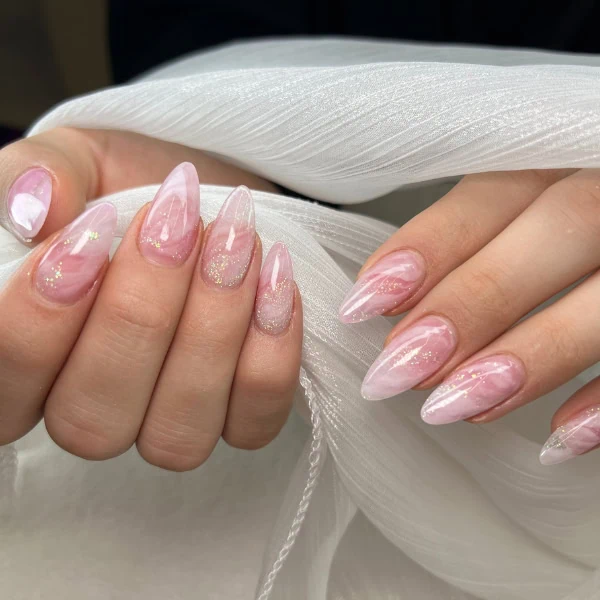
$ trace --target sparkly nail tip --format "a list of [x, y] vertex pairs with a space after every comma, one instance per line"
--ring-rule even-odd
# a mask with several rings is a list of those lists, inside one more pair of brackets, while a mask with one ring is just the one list
[[426, 423], [438, 425], [451, 423], [471, 417], [493, 407], [512, 396], [522, 385], [525, 376], [524, 369], [520, 362], [516, 359], [507, 355], [496, 355], [477, 361], [453, 374], [433, 392], [422, 407], [421, 416]]
[[283, 243], [278, 242], [271, 249], [265, 261], [259, 281], [255, 306], [255, 317], [258, 327], [263, 331], [271, 335], [277, 335], [286, 330], [289, 325], [292, 315], [294, 300], [294, 285], [292, 263], [288, 250]]
[[237, 287], [243, 280], [248, 269], [252, 257], [255, 241], [255, 227], [254, 204], [249, 190], [244, 186], [240, 186], [233, 191], [223, 205], [211, 229], [204, 251], [202, 261], [202, 272], [204, 279], [218, 287], [227, 288]]
[[116, 228], [116, 211], [113, 205], [108, 203], [102, 203], [85, 212], [62, 232], [58, 239], [53, 243], [39, 263], [35, 277], [36, 286], [40, 293], [48, 299], [58, 303], [68, 304], [76, 302], [86, 294], [94, 284], [101, 268], [108, 256]]
[[392, 310], [413, 294], [415, 290], [423, 280], [425, 273], [425, 265], [421, 256], [415, 252], [409, 251], [397, 251], [382, 258], [375, 265], [364, 272], [350, 291], [339, 310], [339, 318], [344, 323], [357, 323], [385, 313]]
[[15, 232], [28, 242], [39, 233], [45, 223], [50, 207], [52, 192], [52, 179], [49, 173], [43, 168], [37, 167], [28, 170], [15, 180], [8, 194], [7, 206], [9, 217]]
[[587, 452], [600, 444], [600, 405], [595, 405], [588, 408], [555, 430], [544, 445], [540, 454], [540, 462], [544, 465], [552, 465], [561, 463]]
[[195, 244], [200, 215], [199, 181], [195, 167], [190, 163], [182, 163], [170, 173], [158, 191], [147, 214], [140, 232], [139, 244], [142, 255], [151, 261], [162, 265], [175, 266], [182, 264], [189, 256]]
[[368, 400], [380, 400], [394, 396], [412, 388], [432, 375], [445, 363], [452, 353], [456, 345], [456, 334], [450, 324], [443, 319], [435, 316], [429, 316], [418, 321], [408, 329], [396, 336], [388, 345], [372, 365], [363, 382], [361, 391], [364, 398]]

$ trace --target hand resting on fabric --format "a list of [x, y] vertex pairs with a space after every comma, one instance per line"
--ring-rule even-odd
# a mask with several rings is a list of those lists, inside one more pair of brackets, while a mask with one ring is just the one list
[[[233, 447], [259, 449], [275, 438], [286, 421], [298, 381], [302, 341], [302, 307], [287, 248], [279, 242], [270, 249], [261, 271], [263, 248], [254, 227], [254, 204], [248, 187], [270, 191], [274, 189], [268, 182], [192, 149], [126, 132], [57, 129], [17, 142], [0, 151], [0, 190], [5, 199], [1, 223], [26, 243], [38, 244], [21, 268], [0, 293], [0, 444], [8, 444], [22, 437], [43, 418], [50, 436], [64, 449], [85, 459], [102, 460], [120, 455], [136, 443], [140, 455], [155, 466], [178, 471], [190, 470], [205, 462], [221, 437]], [[119, 190], [164, 181], [152, 203], [143, 207], [131, 223], [112, 261], [108, 262], [118, 215], [111, 203], [98, 203], [86, 210], [86, 202]], [[237, 186], [223, 206], [216, 220], [205, 228], [200, 219], [199, 179], [207, 183]]]

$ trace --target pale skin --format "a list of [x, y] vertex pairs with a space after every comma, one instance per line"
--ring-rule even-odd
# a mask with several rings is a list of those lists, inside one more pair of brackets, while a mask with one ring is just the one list
[[[206, 461], [220, 436], [233, 446], [250, 449], [262, 447], [275, 437], [286, 420], [298, 379], [302, 333], [301, 300], [296, 289], [292, 320], [284, 332], [271, 337], [256, 329], [253, 309], [261, 263], [261, 244], [258, 238], [247, 274], [239, 288], [215, 291], [196, 273], [206, 231], [201, 227], [191, 255], [178, 269], [160, 269], [142, 262], [136, 238], [148, 207], [144, 207], [132, 223], [113, 261], [105, 264], [96, 286], [72, 306], [49, 306], [31, 286], [31, 273], [57, 232], [81, 213], [88, 201], [122, 189], [161, 182], [176, 165], [186, 160], [196, 167], [201, 182], [276, 191], [271, 183], [191, 149], [129, 133], [57, 129], [16, 143], [0, 151], [0, 198], [24, 170], [41, 165], [53, 178], [52, 201], [44, 225], [34, 239], [37, 249], [0, 295], [0, 379], [3, 392], [0, 402], [0, 445], [22, 437], [43, 417], [51, 437], [64, 449], [83, 458], [101, 460], [117, 456], [134, 444], [148, 462], [170, 470], [191, 470]], [[416, 252], [422, 275], [399, 302], [377, 314], [407, 314], [392, 331], [385, 345], [390, 348], [422, 318], [437, 317], [447, 328], [453, 346], [413, 388], [431, 389], [484, 358], [502, 356], [516, 368], [518, 384], [486, 409], [464, 418], [480, 423], [492, 421], [558, 387], [600, 359], [598, 314], [600, 247], [600, 171], [589, 169], [476, 174], [465, 177], [451, 192], [401, 228], [367, 260], [361, 275], [398, 251]], [[551, 422], [553, 431], [600, 402], [600, 382], [593, 381], [564, 403]], [[589, 274], [588, 278], [550, 307], [517, 325], [521, 318], [550, 297]], [[127, 296], [135, 298], [135, 312], [119, 300]], [[107, 327], [119, 332], [118, 341], [106, 335]], [[162, 288], [156, 284], [166, 276], [170, 282]], [[126, 290], [133, 280], [136, 290]]]

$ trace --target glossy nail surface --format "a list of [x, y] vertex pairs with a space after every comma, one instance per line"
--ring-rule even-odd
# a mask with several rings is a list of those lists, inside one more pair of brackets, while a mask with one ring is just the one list
[[373, 364], [364, 379], [361, 392], [366, 400], [381, 400], [401, 393], [413, 387], [426, 379], [437, 371], [451, 355], [456, 345], [456, 335], [451, 325], [445, 320], [436, 316], [428, 316], [414, 323], [411, 327], [394, 337]]
[[286, 330], [291, 320], [294, 302], [294, 287], [292, 261], [286, 246], [279, 241], [271, 249], [266, 259], [262, 269], [258, 286], [255, 307], [255, 317], [258, 327], [267, 334], [276, 335]]
[[600, 405], [593, 405], [572, 418], [554, 431], [545, 444], [540, 454], [540, 462], [544, 465], [552, 465], [561, 463], [586, 452], [594, 448], [600, 444]]
[[158, 191], [149, 209], [139, 235], [139, 245], [142, 255], [150, 261], [167, 266], [176, 266], [182, 264], [189, 256], [196, 241], [200, 215], [199, 182], [195, 167], [190, 163], [182, 163], [170, 173]]
[[109, 254], [116, 227], [116, 211], [114, 205], [107, 203], [101, 203], [85, 212], [66, 228], [44, 255], [39, 264], [35, 276], [35, 284], [40, 293], [51, 301], [64, 304], [74, 303], [80, 299], [91, 289], [98, 277], [99, 272]]
[[52, 192], [52, 179], [50, 175], [44, 168], [37, 167], [28, 170], [16, 179], [9, 192], [7, 202], [8, 213], [14, 230], [24, 239], [29, 241], [37, 235], [45, 223], [50, 207]]
[[403, 250], [394, 252], [380, 259], [375, 265], [364, 272], [355, 284], [340, 307], [339, 314], [340, 320], [345, 323], [357, 323], [385, 313], [395, 308], [412, 295], [423, 280], [425, 275], [425, 266], [423, 258], [416, 252]]
[[205, 280], [218, 287], [229, 288], [237, 287], [242, 282], [248, 269], [253, 253], [255, 241], [255, 227], [254, 204], [249, 190], [244, 186], [240, 186], [233, 191], [223, 205], [209, 233], [202, 259], [202, 273]]
[[525, 374], [522, 364], [516, 359], [507, 355], [496, 355], [479, 360], [455, 372], [433, 392], [422, 407], [421, 416], [426, 423], [433, 424], [446, 424], [465, 419], [485, 411], [510, 397], [522, 386]]

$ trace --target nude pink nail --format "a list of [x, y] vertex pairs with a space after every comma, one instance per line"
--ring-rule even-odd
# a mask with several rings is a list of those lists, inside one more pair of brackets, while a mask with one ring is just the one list
[[210, 231], [202, 257], [202, 274], [206, 281], [218, 287], [227, 288], [234, 288], [241, 284], [249, 267], [253, 253], [255, 241], [255, 227], [254, 204], [249, 190], [244, 186], [240, 186], [231, 193], [222, 207]]
[[276, 335], [286, 330], [289, 325], [292, 315], [294, 300], [294, 285], [292, 263], [288, 250], [283, 243], [278, 242], [271, 248], [263, 266], [258, 286], [255, 307], [255, 317], [258, 327], [267, 334]]
[[506, 400], [519, 390], [524, 381], [525, 375], [524, 367], [517, 359], [507, 355], [495, 355], [477, 361], [455, 372], [432, 393], [422, 407], [421, 416], [425, 422], [436, 425], [450, 423], [465, 419], [481, 413]]
[[451, 355], [456, 345], [456, 335], [452, 326], [444, 319], [431, 315], [420, 320], [392, 339], [370, 368], [363, 382], [361, 391], [364, 398], [368, 400], [380, 400], [397, 395], [415, 386], [435, 373]]
[[8, 214], [14, 230], [25, 240], [29, 241], [37, 235], [45, 223], [50, 207], [52, 192], [52, 178], [45, 168], [35, 167], [26, 171], [16, 179], [9, 191], [7, 202]]
[[394, 309], [413, 294], [425, 277], [425, 264], [423, 258], [415, 251], [401, 250], [387, 255], [378, 261], [375, 265], [364, 272], [347, 295], [339, 310], [339, 319], [345, 323], [357, 323], [385, 313]]
[[35, 277], [36, 286], [40, 293], [51, 301], [63, 304], [71, 304], [82, 298], [94, 285], [102, 267], [108, 257], [116, 227], [116, 209], [111, 203], [101, 203], [86, 211], [67, 227], [47, 251], [39, 263]]
[[600, 444], [600, 405], [593, 405], [576, 415], [564, 424], [555, 430], [544, 445], [540, 454], [540, 462], [544, 465], [550, 465], [559, 464], [593, 449]]
[[169, 174], [158, 191], [149, 209], [139, 235], [139, 245], [141, 254], [151, 262], [167, 266], [178, 266], [188, 258], [196, 242], [200, 215], [199, 181], [195, 167], [190, 163], [182, 163]]

